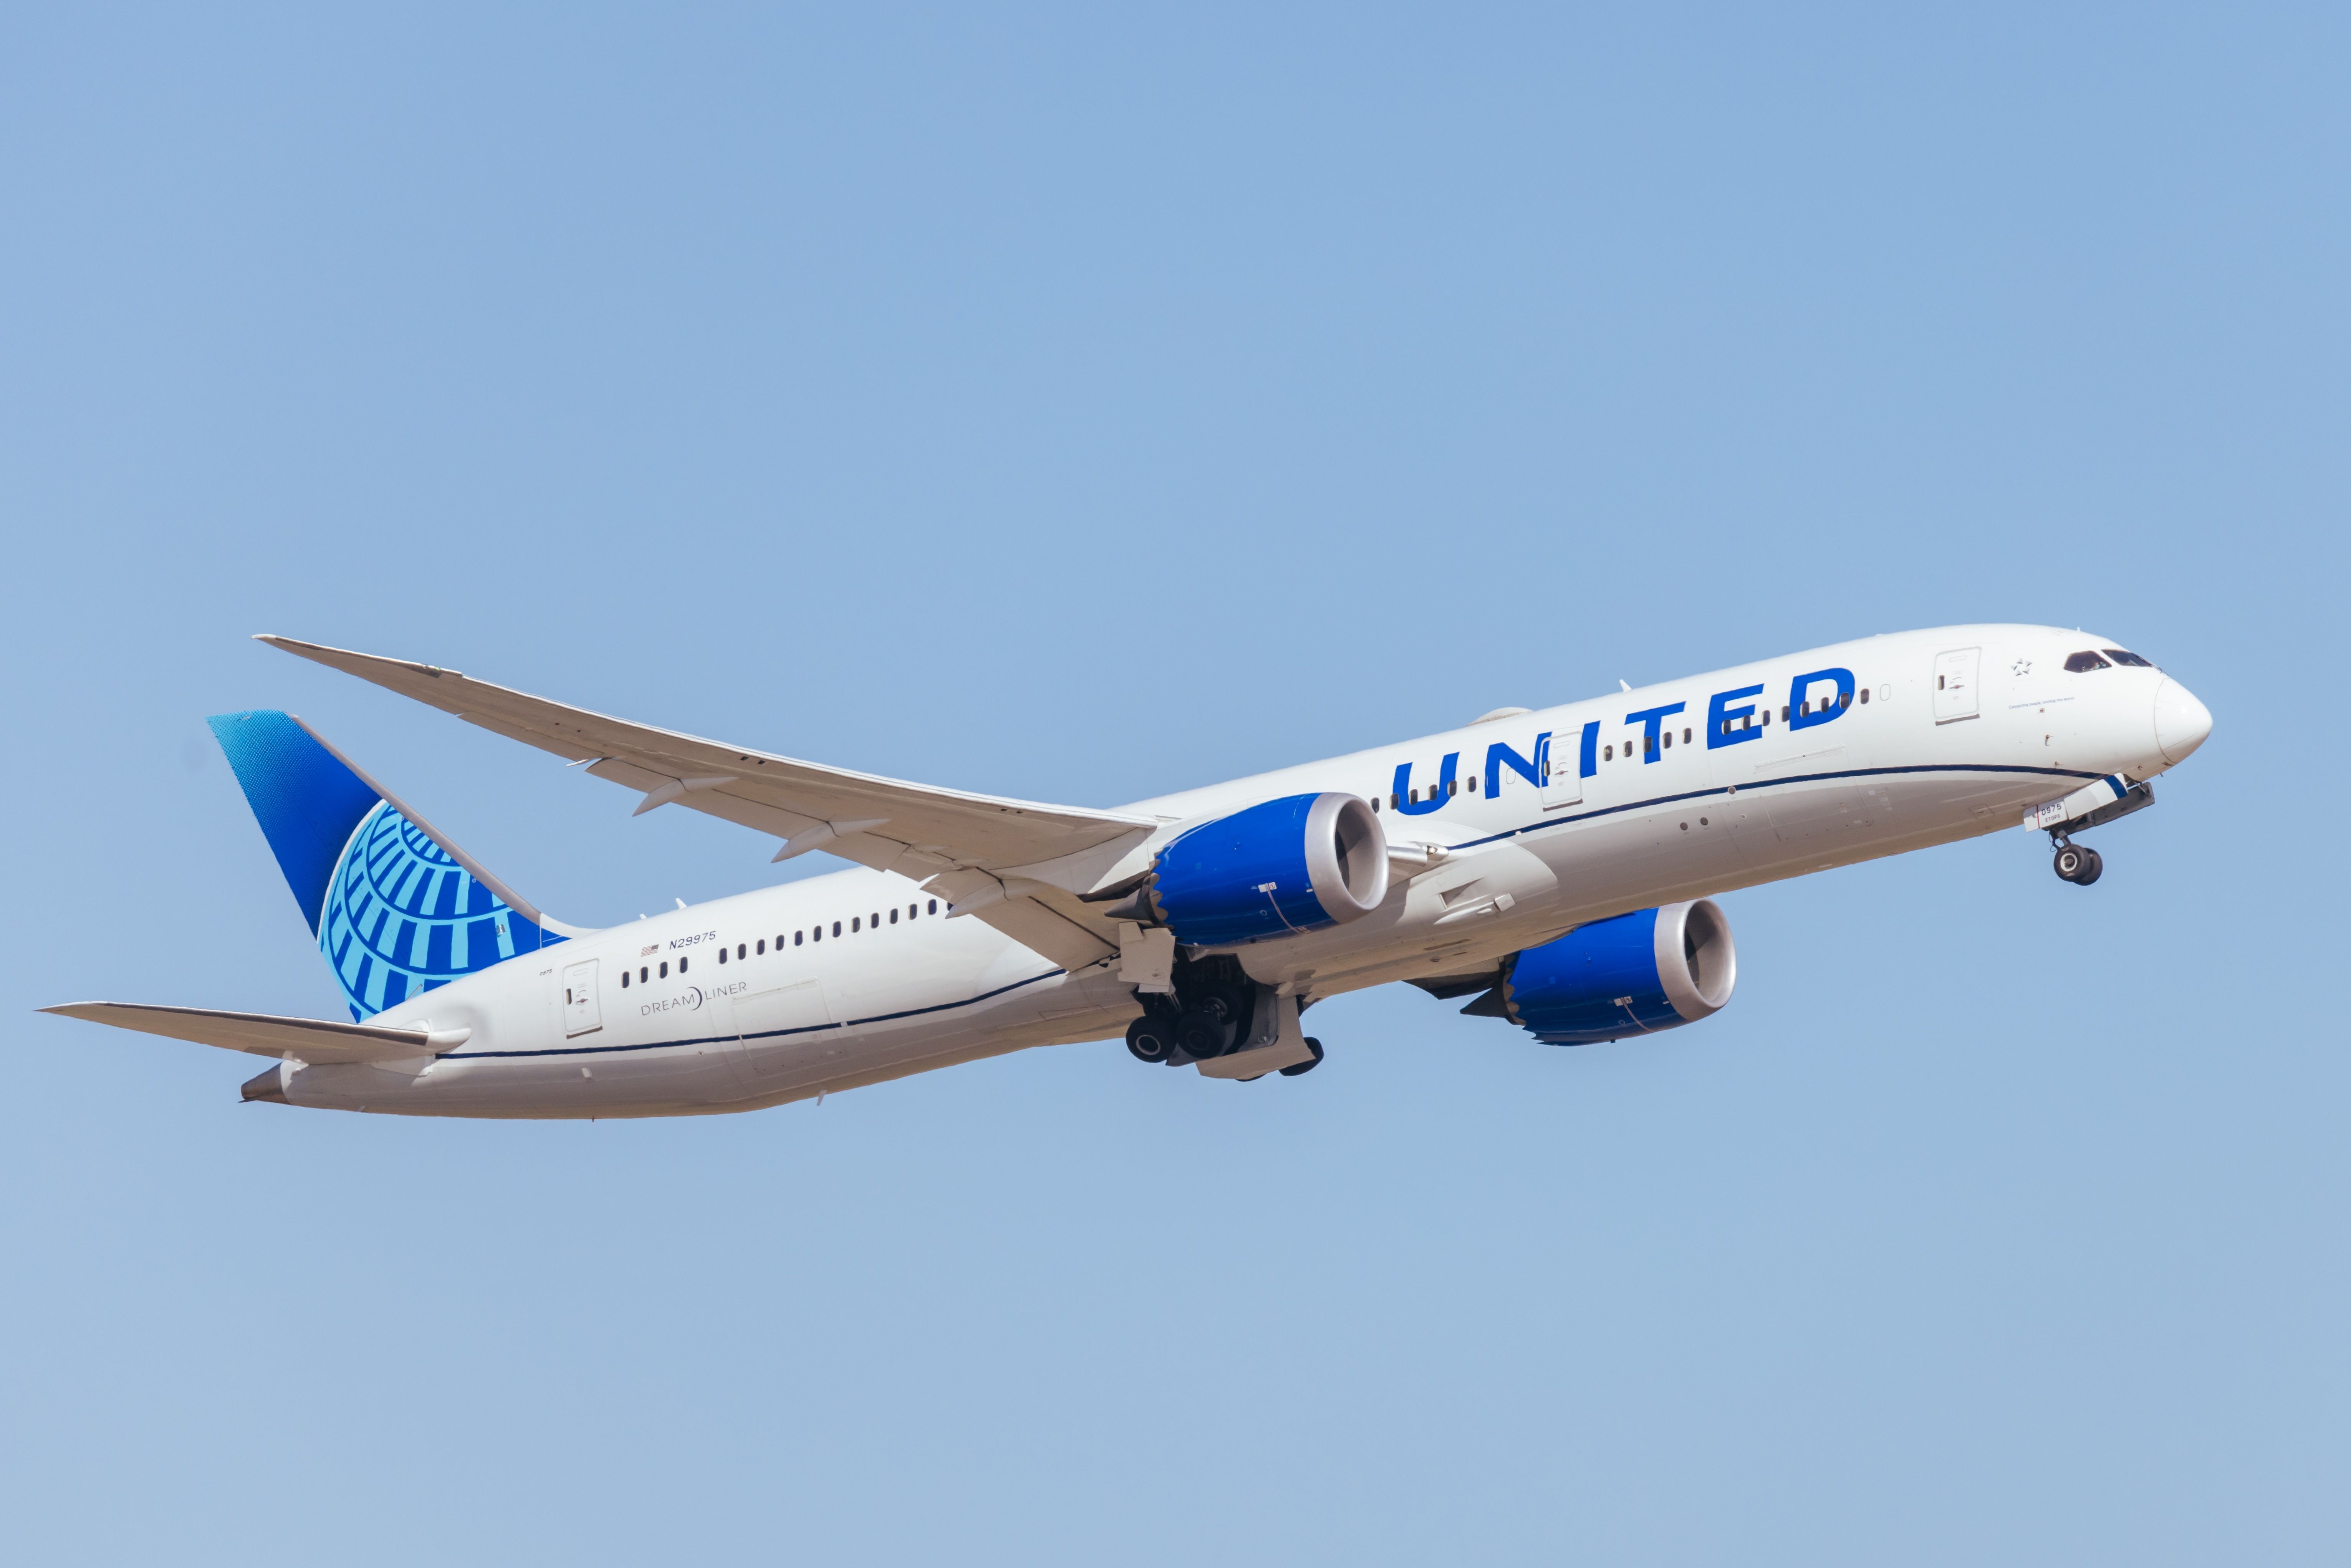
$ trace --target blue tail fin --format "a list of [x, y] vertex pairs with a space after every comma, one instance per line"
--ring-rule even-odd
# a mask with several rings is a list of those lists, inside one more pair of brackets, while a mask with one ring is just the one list
[[216, 716], [208, 720], [358, 1021], [400, 1004], [416, 994], [564, 939], [562, 932], [325, 744], [298, 719], [277, 710]]

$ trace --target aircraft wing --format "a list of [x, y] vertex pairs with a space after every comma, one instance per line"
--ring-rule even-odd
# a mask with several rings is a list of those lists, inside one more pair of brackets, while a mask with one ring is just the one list
[[41, 1009], [46, 1012], [271, 1058], [293, 1055], [310, 1064], [388, 1061], [432, 1054], [463, 1042], [470, 1030], [455, 1030], [438, 1035], [421, 1030], [176, 1007], [86, 1001]]
[[1064, 889], [1033, 881], [1035, 867], [1093, 850], [1103, 868], [1160, 824], [1156, 819], [993, 797], [850, 771], [634, 723], [473, 679], [453, 670], [264, 635], [256, 640], [395, 691], [497, 734], [554, 753], [642, 796], [638, 813], [672, 802], [786, 840], [776, 860], [817, 849], [923, 881], [946, 874], [935, 889], [954, 901], [997, 897], [988, 884], [1008, 881], [991, 873], [1017, 872], [1016, 891], [973, 914], [1071, 969], [1116, 952], [1116, 929]]

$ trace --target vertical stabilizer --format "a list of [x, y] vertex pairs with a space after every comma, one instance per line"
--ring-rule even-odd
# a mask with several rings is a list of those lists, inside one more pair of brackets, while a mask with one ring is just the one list
[[358, 1021], [453, 979], [564, 939], [560, 930], [337, 753], [292, 715], [259, 709], [209, 719], [267, 841]]

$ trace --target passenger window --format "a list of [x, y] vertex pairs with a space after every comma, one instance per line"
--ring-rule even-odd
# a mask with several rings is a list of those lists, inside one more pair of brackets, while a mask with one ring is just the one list
[[645, 982], [648, 977], [648, 970], [642, 966], [637, 973], [637, 977], [640, 983]]
[[2110, 648], [2104, 650], [2105, 653], [2117, 664], [2132, 667], [2155, 668], [2152, 663], [2137, 654], [2122, 650]]
[[1790, 711], [1787, 705], [1782, 705], [1780, 710], [1780, 717], [1782, 722], [1788, 722], [1790, 717]]
[[801, 945], [803, 933], [796, 930], [793, 934], [792, 944], [795, 947]]
[[889, 917], [890, 923], [894, 924], [898, 923], [899, 915], [897, 909], [893, 906], [890, 913]]
[[879, 912], [874, 912], [868, 916], [870, 927], [878, 928], [882, 922]]
[[831, 934], [836, 937], [841, 935], [841, 923], [837, 920], [831, 923]]
[[1388, 797], [1388, 802], [1391, 809], [1396, 809], [1399, 805], [1399, 797], [1392, 791]]
[[1870, 702], [1870, 691], [1865, 687], [1859, 692], [1859, 701], [1865, 706]]
[[917, 904], [911, 903], [907, 907], [907, 916], [910, 921], [916, 917], [919, 912], [919, 907]]
[[621, 983], [622, 988], [629, 988], [632, 977], [628, 971], [622, 970], [621, 976]]
[[2064, 668], [2071, 673], [2084, 673], [2109, 667], [2108, 662], [2095, 652], [2085, 650], [2072, 654], [2065, 660]]
[[1692, 732], [1690, 728], [1685, 727], [1682, 732], [1682, 740], [1685, 745], [1691, 743]]
[[1468, 789], [1473, 794], [1478, 792], [1478, 777], [1473, 774], [1468, 780]]
[[1613, 744], [1603, 747], [1603, 760], [1613, 760], [1614, 756]]
[[812, 928], [810, 935], [812, 941], [820, 941], [824, 935], [823, 927], [820, 924], [819, 927]]
[[1447, 798], [1451, 798], [1457, 794], [1458, 789], [1458, 780], [1446, 780], [1446, 790]]
[[938, 909], [938, 901], [931, 898], [928, 902], [926, 913], [935, 915]]
[[736, 956], [738, 960], [747, 956], [747, 950], [744, 945], [738, 943], [736, 949]]
[[728, 952], [723, 946], [718, 950], [718, 961], [723, 965], [728, 962]]
[[683, 975], [687, 972], [689, 958], [683, 956], [678, 961], [679, 973]]
[[668, 976], [669, 964], [664, 960], [659, 967], [659, 977], [665, 979]]
[[1376, 813], [1381, 810], [1380, 799], [1376, 796], [1369, 798], [1372, 810]]
[[861, 930], [860, 917], [852, 917], [850, 923], [851, 933], [855, 934]]

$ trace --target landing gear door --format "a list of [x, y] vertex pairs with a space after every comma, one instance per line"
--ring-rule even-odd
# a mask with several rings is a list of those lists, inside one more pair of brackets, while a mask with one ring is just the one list
[[1979, 716], [1978, 685], [1980, 648], [1970, 648], [1939, 653], [1934, 663], [1933, 713], [1935, 723], [1939, 725]]
[[1577, 751], [1578, 734], [1571, 730], [1546, 737], [1541, 745], [1538, 766], [1541, 771], [1541, 801], [1542, 809], [1547, 810], [1580, 803], [1583, 799], [1583, 784]]
[[601, 1030], [598, 996], [598, 961], [592, 959], [565, 967], [561, 976], [565, 1037], [572, 1038]]
[[745, 996], [737, 1006], [737, 1017], [753, 1076], [763, 1079], [804, 1072], [811, 1061], [820, 1060], [839, 1047], [837, 1021], [820, 977], [810, 974], [790, 983]]

